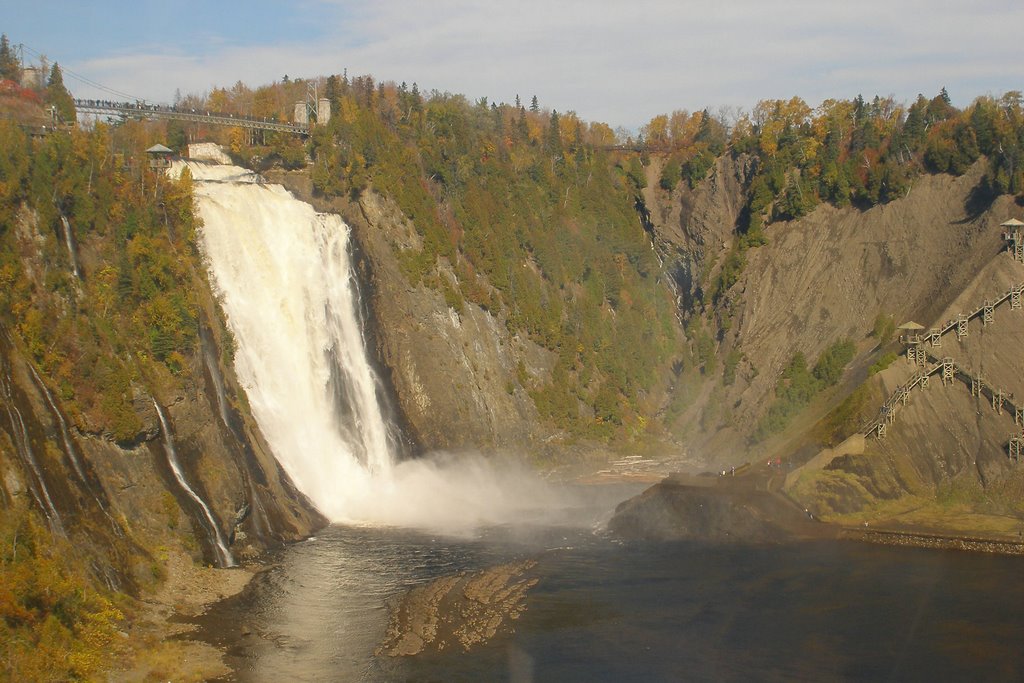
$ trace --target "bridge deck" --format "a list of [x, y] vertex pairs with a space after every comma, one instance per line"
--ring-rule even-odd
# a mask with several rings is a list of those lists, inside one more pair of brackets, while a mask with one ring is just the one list
[[78, 114], [91, 114], [101, 116], [118, 116], [124, 118], [142, 118], [172, 120], [249, 129], [305, 135], [309, 135], [309, 125], [274, 121], [262, 119], [207, 112], [183, 111], [170, 108], [148, 105], [76, 99], [75, 104]]

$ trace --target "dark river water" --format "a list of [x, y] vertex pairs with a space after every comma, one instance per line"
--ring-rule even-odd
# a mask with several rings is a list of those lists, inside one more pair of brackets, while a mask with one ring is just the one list
[[[833, 540], [763, 546], [635, 543], [612, 538], [598, 529], [607, 499], [588, 511], [575, 511], [575, 526], [494, 527], [463, 540], [404, 530], [332, 526], [313, 539], [282, 550], [246, 592], [219, 605], [202, 621], [205, 638], [227, 647], [237, 680], [248, 681], [937, 681], [1024, 681], [1024, 561], [1018, 558], [945, 551], [893, 548]], [[426, 654], [411, 658], [373, 657], [387, 623], [386, 601], [413, 586], [443, 575], [522, 558], [536, 558], [538, 581], [513, 632], [473, 651]]]

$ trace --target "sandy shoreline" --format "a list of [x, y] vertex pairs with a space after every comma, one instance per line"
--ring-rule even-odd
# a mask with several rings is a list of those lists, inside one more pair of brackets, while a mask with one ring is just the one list
[[143, 596], [137, 603], [137, 610], [126, 625], [128, 655], [108, 673], [108, 680], [135, 682], [162, 680], [185, 681], [205, 681], [232, 675], [233, 671], [224, 661], [224, 652], [216, 646], [188, 637], [199, 629], [190, 620], [202, 614], [216, 603], [242, 591], [262, 566], [258, 565], [221, 569], [197, 566], [189, 556], [181, 552], [169, 554], [165, 564], [167, 578], [156, 592]]

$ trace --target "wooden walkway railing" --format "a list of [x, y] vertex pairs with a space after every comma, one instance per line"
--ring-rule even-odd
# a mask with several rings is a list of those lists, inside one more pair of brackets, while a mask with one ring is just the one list
[[966, 314], [960, 314], [943, 325], [922, 334], [902, 335], [899, 340], [906, 345], [906, 357], [914, 366], [923, 368], [894, 391], [881, 407], [877, 416], [860, 430], [867, 437], [884, 438], [889, 425], [893, 423], [897, 412], [906, 405], [914, 389], [927, 387], [931, 377], [938, 375], [944, 385], [958, 382], [968, 388], [973, 396], [985, 399], [999, 415], [1006, 414], [1013, 417], [1017, 431], [1010, 435], [1007, 447], [1009, 458], [1019, 462], [1024, 454], [1024, 406], [1017, 403], [1014, 394], [997, 387], [980, 375], [972, 375], [956, 364], [951, 357], [938, 358], [930, 354], [926, 346], [933, 348], [941, 347], [942, 336], [954, 331], [959, 341], [968, 336], [967, 322], [980, 317], [983, 327], [993, 323], [995, 309], [1008, 301], [1012, 310], [1021, 310], [1024, 284], [1010, 286], [1008, 291], [992, 301], [986, 300], [982, 305]]

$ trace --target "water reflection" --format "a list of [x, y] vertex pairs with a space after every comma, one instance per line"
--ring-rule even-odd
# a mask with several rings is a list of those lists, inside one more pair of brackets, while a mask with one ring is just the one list
[[[451, 540], [408, 531], [332, 526], [317, 539], [288, 548], [245, 594], [222, 606], [206, 620], [207, 631], [229, 645], [240, 680], [492, 681], [863, 680], [1020, 680], [1024, 673], [1024, 621], [1018, 614], [1024, 599], [1019, 558], [870, 546], [849, 542], [821, 542], [771, 546], [707, 546], [691, 543], [625, 544], [585, 526], [532, 528], [493, 527], [474, 539]], [[373, 658], [387, 619], [385, 602], [408, 587], [452, 572], [472, 570], [522, 557], [537, 557], [540, 582], [527, 599], [527, 609], [512, 635], [468, 653], [442, 652], [407, 659]]]

